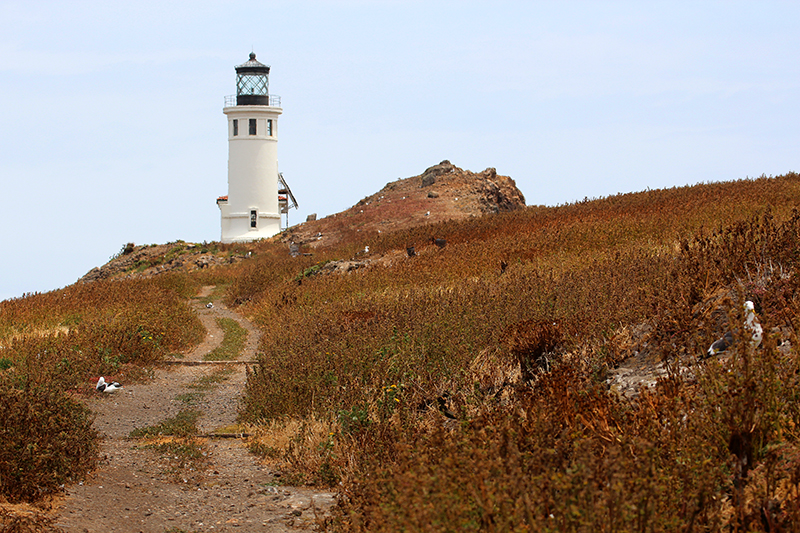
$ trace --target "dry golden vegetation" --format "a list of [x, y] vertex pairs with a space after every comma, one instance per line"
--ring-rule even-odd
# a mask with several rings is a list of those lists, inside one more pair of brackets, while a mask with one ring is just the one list
[[[800, 175], [792, 175], [642, 192], [553, 207], [537, 207], [388, 233], [359, 242], [352, 232], [333, 247], [316, 247], [313, 256], [290, 257], [286, 245], [275, 242], [254, 243], [252, 259], [211, 271], [77, 286], [0, 304], [0, 357], [7, 361], [2, 390], [11, 395], [31, 382], [66, 391], [101, 373], [112, 373], [130, 364], [146, 364], [196, 343], [202, 331], [184, 301], [209, 280], [228, 286], [224, 299], [263, 329], [259, 366], [250, 373], [241, 416], [253, 428], [250, 448], [280, 466], [290, 481], [338, 487], [342, 501], [326, 528], [343, 531], [790, 531], [800, 522], [799, 371], [798, 347], [800, 222]], [[668, 376], [630, 401], [618, 395], [607, 383], [612, 370], [642, 346], [666, 363]], [[743, 300], [754, 301], [765, 339], [753, 349], [740, 332], [724, 357], [703, 359], [706, 348], [730, 324], [741, 323]], [[373, 264], [346, 274], [322, 274], [314, 266], [328, 260], [352, 258], [368, 244]], [[431, 244], [432, 236], [448, 240], [444, 249]], [[647, 331], [646, 338], [630, 339], [632, 331]], [[408, 245], [416, 246], [417, 256], [406, 256]]]
[[[328, 421], [335, 429], [330, 439], [313, 436], [306, 425], [282, 457], [309, 482], [340, 484], [343, 500], [331, 529], [382, 531], [574, 531], [787, 529], [798, 517], [796, 445], [796, 352], [776, 349], [784, 339], [796, 345], [797, 279], [799, 176], [788, 176], [645, 192], [550, 208], [543, 207], [414, 229], [318, 252], [314, 258], [264, 257], [253, 263], [231, 284], [228, 297], [263, 327], [262, 364], [250, 377], [243, 416], [249, 421], [276, 425], [279, 433], [296, 420]], [[649, 349], [666, 358], [673, 372], [654, 390], [642, 392], [634, 403], [620, 398], [606, 384], [609, 371], [632, 352], [620, 348], [615, 334], [641, 324], [650, 325]], [[696, 311], [722, 290], [721, 312], [735, 314], [744, 298], [754, 300], [767, 335], [761, 347], [750, 353], [738, 342], [724, 362], [698, 359], [723, 331]], [[368, 243], [371, 255], [393, 256], [390, 266], [375, 266], [340, 276], [295, 277], [317, 262], [350, 256]], [[432, 235], [448, 239], [443, 250], [429, 244]], [[399, 252], [411, 243], [418, 249], [415, 258]], [[265, 454], [281, 455], [263, 436]]]
[[159, 279], [79, 284], [60, 290], [2, 302], [0, 306], [0, 413], [0, 495], [12, 501], [27, 500], [56, 491], [67, 481], [78, 479], [94, 467], [97, 459], [97, 435], [91, 427], [91, 416], [83, 405], [71, 397], [94, 391], [94, 383], [100, 375], [123, 380], [140, 375], [142, 367], [155, 363], [171, 352], [187, 349], [202, 339], [203, 327], [185, 300], [197, 290], [190, 279], [167, 276]]

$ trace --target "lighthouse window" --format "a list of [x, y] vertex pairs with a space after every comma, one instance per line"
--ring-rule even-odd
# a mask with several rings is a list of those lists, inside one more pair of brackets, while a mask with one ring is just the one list
[[257, 133], [257, 123], [256, 119], [249, 119], [249, 134], [252, 135], [256, 135]]
[[266, 74], [254, 73], [246, 73], [244, 74], [237, 74], [237, 95], [268, 95], [268, 78]]
[[268, 136], [272, 136], [273, 134], [273, 123], [272, 119], [268, 119], [267, 122], [267, 134]]
[[233, 119], [233, 136], [238, 136], [238, 119]]
[[250, 213], [250, 227], [252, 228], [256, 228], [257, 226], [257, 210], [251, 210]]

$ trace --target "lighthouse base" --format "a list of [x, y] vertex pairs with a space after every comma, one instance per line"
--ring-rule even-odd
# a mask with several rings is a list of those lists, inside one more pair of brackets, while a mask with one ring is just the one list
[[280, 233], [281, 229], [281, 218], [279, 213], [268, 213], [260, 212], [254, 209], [248, 212], [229, 212], [229, 206], [221, 202], [217, 204], [221, 211], [221, 243], [249, 242], [272, 237]]

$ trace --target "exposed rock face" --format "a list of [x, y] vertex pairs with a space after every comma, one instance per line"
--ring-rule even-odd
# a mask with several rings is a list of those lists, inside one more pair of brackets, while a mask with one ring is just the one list
[[477, 173], [461, 169], [446, 160], [425, 170], [421, 175], [390, 182], [378, 192], [363, 199], [354, 206], [342, 212], [314, 221], [309, 221], [291, 228], [282, 240], [306, 245], [311, 248], [335, 244], [346, 234], [359, 233], [367, 237], [382, 232], [404, 229], [425, 224], [496, 213], [525, 207], [525, 198], [511, 177], [499, 175], [493, 167]]

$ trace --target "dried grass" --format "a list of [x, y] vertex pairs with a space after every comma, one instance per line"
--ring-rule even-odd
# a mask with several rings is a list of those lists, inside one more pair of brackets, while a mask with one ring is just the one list
[[[548, 208], [539, 207], [391, 233], [361, 241], [357, 232], [346, 233], [338, 246], [316, 249], [314, 257], [290, 257], [282, 245], [268, 242], [253, 244], [254, 257], [226, 269], [158, 282], [154, 287], [171, 303], [190, 286], [229, 282], [224, 301], [250, 316], [263, 331], [258, 364], [249, 374], [241, 422], [255, 424], [251, 447], [283, 470], [288, 481], [340, 487], [341, 504], [328, 528], [341, 531], [787, 531], [800, 521], [800, 470], [796, 456], [800, 418], [800, 362], [795, 349], [800, 321], [800, 215], [792, 209], [800, 203], [800, 175], [642, 192]], [[133, 324], [146, 320], [148, 332], [179, 323], [180, 305], [170, 303], [168, 315], [152, 307], [138, 316], [126, 306], [94, 305], [103, 312], [75, 317], [75, 306], [57, 306], [58, 298], [88, 289], [71, 289], [0, 306], [0, 339], [29, 319], [31, 329], [69, 324], [70, 333], [22, 350], [1, 349], [16, 367], [57, 367], [60, 361], [94, 370], [112, 362], [96, 357], [96, 346], [114, 346], [113, 339], [139, 362], [160, 356], [161, 350], [148, 352]], [[606, 379], [613, 366], [646, 346], [647, 356], [663, 360], [669, 374], [631, 403], [610, 390]], [[739, 341], [724, 359], [696, 362], [725, 325], [740, 322], [743, 299], [753, 299], [766, 336], [754, 351]], [[352, 257], [369, 244], [371, 257], [392, 257], [348, 274], [297, 278], [316, 263]], [[91, 336], [90, 356], [71, 350], [65, 340], [77, 341], [74, 324], [103, 324], [111, 334]], [[448, 241], [442, 250], [422, 246], [434, 234]], [[419, 244], [416, 257], [402, 256], [408, 243]], [[44, 310], [43, 302], [59, 310], [55, 320]], [[189, 327], [177, 346], [192, 344]]]

